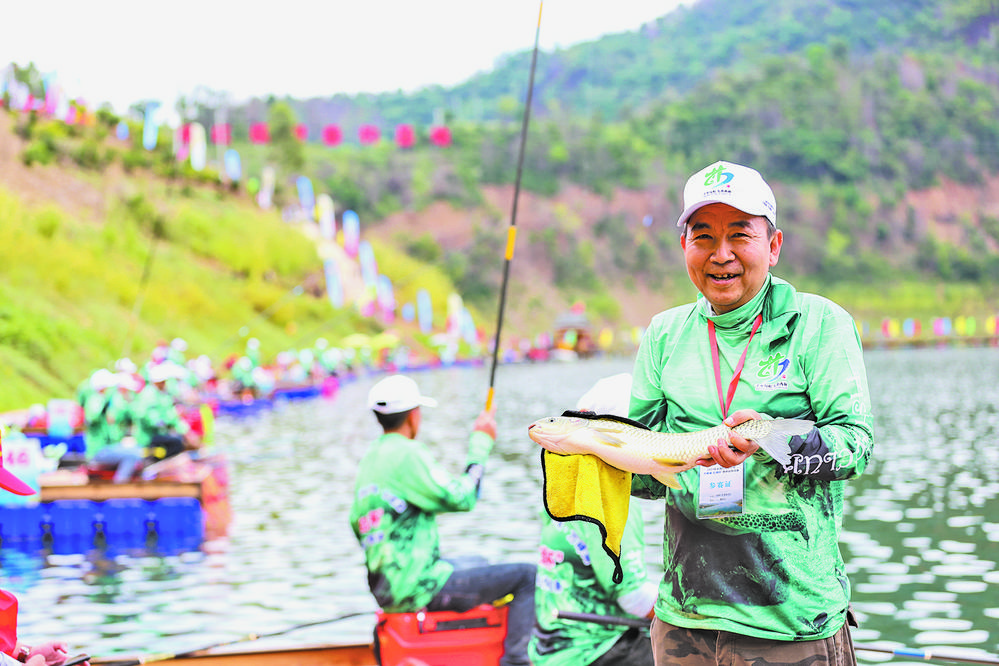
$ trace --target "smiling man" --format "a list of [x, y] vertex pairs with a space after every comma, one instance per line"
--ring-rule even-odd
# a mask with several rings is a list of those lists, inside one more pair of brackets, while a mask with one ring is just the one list
[[665, 562], [651, 630], [655, 663], [687, 666], [740, 665], [769, 663], [851, 665], [856, 663], [849, 630], [850, 587], [838, 545], [845, 482], [863, 472], [873, 451], [872, 417], [862, 350], [854, 319], [835, 303], [817, 295], [801, 293], [769, 271], [779, 260], [784, 233], [777, 227], [777, 204], [772, 190], [756, 170], [728, 162], [717, 162], [690, 176], [683, 193], [684, 209], [677, 222], [688, 276], [701, 294], [697, 301], [656, 314], [644, 334], [635, 363], [629, 416], [657, 431], [679, 433], [762, 418], [800, 418], [816, 422], [807, 436], [791, 438], [791, 462], [783, 467], [749, 440], [733, 434], [710, 448], [711, 456], [677, 477], [681, 489], [669, 489], [650, 476], [634, 475], [632, 495], [666, 500], [663, 548]]

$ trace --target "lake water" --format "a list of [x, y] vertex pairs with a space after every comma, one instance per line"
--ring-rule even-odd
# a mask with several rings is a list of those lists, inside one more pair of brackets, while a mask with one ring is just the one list
[[[205, 542], [199, 551], [167, 556], [145, 551], [109, 558], [99, 553], [45, 557], [3, 550], [1, 587], [14, 591], [20, 599], [20, 635], [28, 642], [59, 638], [94, 656], [179, 651], [289, 630], [256, 643], [270, 646], [369, 638], [375, 606], [367, 588], [361, 552], [346, 521], [356, 463], [380, 431], [363, 401], [376, 376], [346, 383], [335, 398], [286, 403], [251, 417], [219, 417], [215, 445], [230, 458], [233, 519], [227, 537]], [[876, 417], [876, 455], [866, 474], [848, 484], [842, 547], [854, 588], [854, 605], [863, 626], [854, 632], [855, 642], [887, 647], [936, 648], [964, 655], [999, 654], [999, 350], [991, 349], [873, 350], [866, 355]], [[496, 371], [496, 399], [500, 431], [477, 508], [472, 513], [441, 516], [442, 540], [448, 554], [482, 554], [494, 561], [536, 561], [540, 491], [539, 452], [524, 432], [531, 421], [572, 407], [579, 395], [601, 376], [631, 370], [631, 359], [602, 359], [575, 363], [501, 366]], [[489, 367], [430, 370], [416, 375], [423, 391], [447, 407], [425, 410], [422, 436], [454, 472], [463, 467], [468, 432], [487, 395]], [[644, 502], [649, 568], [661, 574], [662, 504]], [[866, 664], [889, 659], [887, 655], [860, 653]], [[305, 628], [293, 627], [325, 620], [334, 621]]]

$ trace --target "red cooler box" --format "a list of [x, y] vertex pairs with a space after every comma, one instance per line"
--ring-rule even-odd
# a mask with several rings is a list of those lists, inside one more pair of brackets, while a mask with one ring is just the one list
[[497, 666], [503, 653], [503, 644], [506, 634], [507, 607], [496, 608], [489, 604], [483, 604], [464, 613], [446, 611], [406, 613], [377, 613], [376, 638], [380, 666], [395, 666], [407, 658], [417, 659], [428, 666]]

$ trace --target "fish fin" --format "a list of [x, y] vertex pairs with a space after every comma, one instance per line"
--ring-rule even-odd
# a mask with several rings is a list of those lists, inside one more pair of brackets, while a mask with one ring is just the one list
[[679, 490], [681, 486], [676, 478], [675, 474], [667, 472], [662, 472], [651, 475], [659, 482], [668, 487]]
[[613, 433], [604, 430], [594, 429], [593, 432], [594, 439], [600, 443], [603, 444], [615, 447], [621, 447], [627, 444]]
[[756, 440], [756, 443], [776, 461], [786, 468], [790, 463], [790, 439], [795, 436], [805, 437], [815, 426], [815, 422], [799, 419], [776, 419], [771, 422], [774, 426], [770, 433]]
[[682, 460], [661, 457], [651, 459], [655, 462], [661, 465], [668, 467], [683, 467], [689, 464], [686, 461]]

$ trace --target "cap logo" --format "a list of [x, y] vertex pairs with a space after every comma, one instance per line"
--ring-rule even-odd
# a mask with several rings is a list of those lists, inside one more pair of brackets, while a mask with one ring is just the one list
[[721, 186], [731, 182], [734, 177], [733, 173], [725, 170], [723, 164], [718, 164], [716, 167], [710, 170], [705, 174], [704, 187]]

